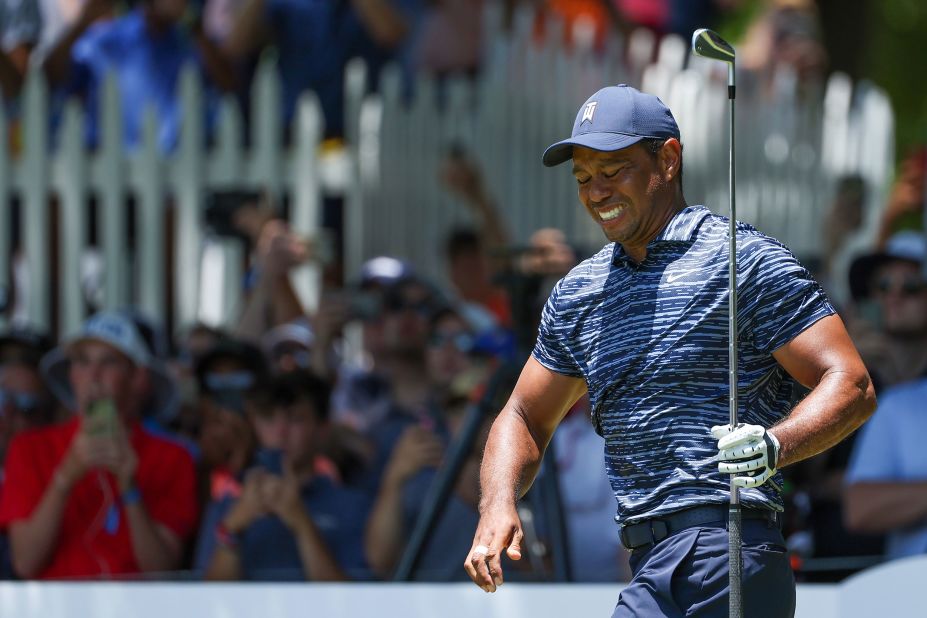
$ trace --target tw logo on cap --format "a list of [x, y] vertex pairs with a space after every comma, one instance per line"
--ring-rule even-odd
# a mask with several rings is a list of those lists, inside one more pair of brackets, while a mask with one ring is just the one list
[[597, 104], [596, 100], [591, 102], [587, 103], [584, 109], [581, 121], [581, 124], [587, 121], [592, 122], [595, 111]]

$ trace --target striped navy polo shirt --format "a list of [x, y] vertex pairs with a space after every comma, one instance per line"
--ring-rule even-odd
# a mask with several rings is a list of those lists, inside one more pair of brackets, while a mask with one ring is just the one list
[[[554, 288], [543, 312], [534, 358], [554, 372], [586, 379], [596, 428], [606, 441], [605, 464], [618, 505], [616, 521], [627, 523], [697, 505], [729, 502], [729, 476], [717, 472], [716, 445], [708, 429], [729, 422], [728, 377], [728, 218], [715, 215], [702, 205], [682, 209], [648, 246], [646, 258], [639, 264], [629, 258], [618, 243], [607, 244], [599, 253], [578, 265]], [[785, 246], [748, 225], [738, 223], [739, 421], [770, 427], [788, 413], [792, 380], [770, 354], [820, 319], [835, 312], [821, 288]], [[783, 510], [781, 497], [768, 483], [760, 488], [741, 490], [742, 504]]]

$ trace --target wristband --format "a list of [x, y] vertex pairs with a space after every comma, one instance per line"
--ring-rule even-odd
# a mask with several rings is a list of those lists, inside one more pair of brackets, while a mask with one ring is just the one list
[[215, 530], [215, 534], [216, 540], [219, 545], [227, 548], [233, 550], [237, 549], [240, 544], [240, 540], [239, 536], [230, 532], [224, 523], [220, 522]]
[[140, 492], [137, 486], [133, 486], [128, 490], [121, 495], [121, 502], [124, 507], [141, 502], [142, 497]]

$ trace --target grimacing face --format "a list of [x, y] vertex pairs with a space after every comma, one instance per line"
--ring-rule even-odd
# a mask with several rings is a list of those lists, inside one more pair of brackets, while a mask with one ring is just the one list
[[670, 138], [655, 156], [639, 143], [617, 151], [598, 151], [579, 146], [573, 147], [573, 173], [578, 185], [579, 199], [590, 215], [600, 226], [608, 239], [628, 247], [643, 247], [663, 226], [672, 206], [670, 183], [678, 172], [681, 159], [681, 148], [678, 141]]

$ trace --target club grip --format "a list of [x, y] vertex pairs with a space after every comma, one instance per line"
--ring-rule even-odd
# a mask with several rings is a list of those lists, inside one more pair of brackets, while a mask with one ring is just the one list
[[729, 585], [729, 618], [743, 618], [742, 579], [742, 555], [741, 551], [742, 541], [742, 518], [741, 505], [739, 503], [729, 505], [729, 558], [730, 562]]

